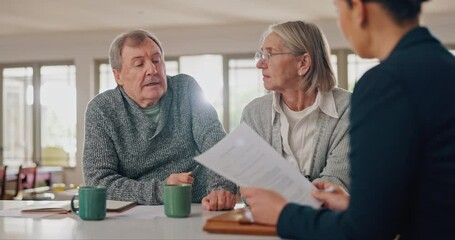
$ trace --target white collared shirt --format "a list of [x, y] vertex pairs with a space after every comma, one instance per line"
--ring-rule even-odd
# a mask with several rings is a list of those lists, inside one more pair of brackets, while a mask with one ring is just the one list
[[295, 167], [304, 175], [310, 175], [311, 160], [314, 154], [315, 142], [314, 136], [316, 131], [318, 117], [320, 112], [322, 112], [330, 117], [339, 118], [335, 104], [332, 91], [326, 92], [318, 91], [315, 101], [312, 105], [298, 112], [293, 111], [287, 107], [281, 99], [281, 95], [275, 92], [272, 105], [272, 121], [274, 118], [276, 113], [280, 113], [280, 119], [281, 128], [280, 130], [282, 139], [283, 157]]

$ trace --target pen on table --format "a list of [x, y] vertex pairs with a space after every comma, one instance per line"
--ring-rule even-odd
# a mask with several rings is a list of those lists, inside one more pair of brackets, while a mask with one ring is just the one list
[[194, 168], [188, 173], [192, 176], [194, 176], [195, 173], [199, 170], [200, 166], [198, 163], [195, 168]]
[[251, 211], [249, 207], [244, 207], [246, 208], [242, 208], [242, 214], [238, 221], [241, 224], [250, 224], [254, 223], [254, 219]]
[[254, 223], [254, 218], [251, 211], [249, 207], [245, 207], [244, 210], [244, 217], [246, 218], [247, 222], [252, 223]]
[[245, 197], [242, 195], [240, 195], [240, 198], [243, 204], [245, 204], [245, 207], [249, 207], [248, 203], [246, 201]]

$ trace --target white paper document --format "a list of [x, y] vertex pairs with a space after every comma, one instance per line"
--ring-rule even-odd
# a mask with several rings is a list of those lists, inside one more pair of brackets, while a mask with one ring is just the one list
[[263, 139], [246, 124], [242, 123], [241, 125], [210, 149], [195, 158], [200, 163], [219, 174], [241, 186], [261, 187], [281, 193], [288, 201], [310, 206], [316, 208], [320, 208], [321, 202], [312, 197], [311, 190], [316, 189], [297, 169], [293, 167]]

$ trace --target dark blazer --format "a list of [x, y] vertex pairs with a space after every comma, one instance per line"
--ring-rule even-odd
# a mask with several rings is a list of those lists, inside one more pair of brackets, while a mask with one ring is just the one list
[[351, 105], [351, 151], [350, 155], [351, 167], [351, 200], [347, 211], [337, 212], [326, 210], [318, 210], [289, 203], [283, 210], [278, 221], [277, 230], [280, 236], [286, 238], [318, 239], [392, 239], [398, 234], [402, 235], [400, 239], [455, 239], [455, 68], [455, 57], [431, 35], [427, 29], [419, 27], [408, 32], [399, 42], [388, 58], [362, 76], [353, 93]]

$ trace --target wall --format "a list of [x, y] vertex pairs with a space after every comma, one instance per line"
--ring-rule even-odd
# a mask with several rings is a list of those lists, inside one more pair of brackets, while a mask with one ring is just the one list
[[[0, 38], [0, 64], [21, 63], [68, 60], [73, 61], [76, 66], [77, 90], [77, 137], [78, 141], [76, 158], [78, 162], [77, 167], [73, 169], [65, 169], [65, 181], [73, 183], [83, 183], [81, 163], [84, 131], [84, 114], [86, 105], [95, 94], [94, 87], [94, 59], [106, 59], [110, 42], [119, 32], [81, 32], [79, 33], [51, 34], [8, 36]], [[172, 56], [214, 53], [225, 54], [250, 53], [257, 50], [259, 37], [269, 24], [264, 23], [238, 26], [227, 26], [157, 29], [153, 31], [162, 41], [166, 56]], [[445, 43], [451, 44], [455, 43], [455, 22], [450, 14], [441, 14], [436, 16], [429, 16], [424, 18], [424, 23], [430, 27], [433, 33]], [[315, 22], [323, 29], [332, 48], [349, 48], [337, 27], [336, 21], [331, 20]]]

